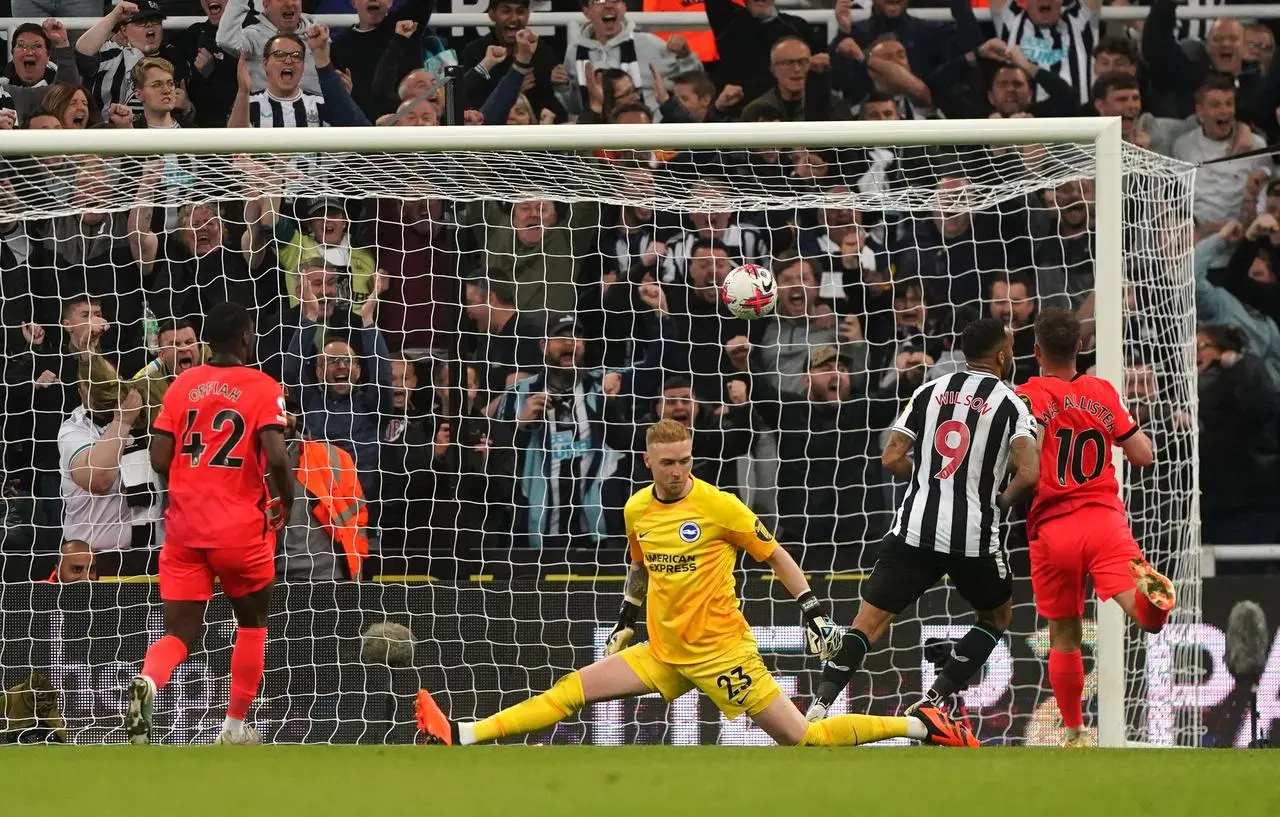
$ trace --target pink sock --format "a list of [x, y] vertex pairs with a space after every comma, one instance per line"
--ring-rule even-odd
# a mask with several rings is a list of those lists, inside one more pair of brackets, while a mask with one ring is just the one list
[[257, 694], [264, 670], [267, 628], [238, 628], [231, 658], [231, 685], [228, 709], [228, 717], [242, 721], [246, 720], [249, 708]]
[[1144, 594], [1138, 591], [1135, 595], [1135, 616], [1142, 627], [1149, 632], [1159, 632], [1163, 627], [1170, 612], [1156, 608]]
[[1077, 650], [1070, 652], [1061, 652], [1051, 649], [1049, 654], [1048, 669], [1050, 684], [1065, 726], [1072, 729], [1080, 729], [1082, 725], [1082, 697], [1085, 673], [1081, 652]]
[[182, 640], [172, 635], [165, 635], [150, 646], [146, 654], [141, 674], [149, 678], [155, 683], [158, 692], [169, 682], [174, 669], [188, 657], [188, 650]]

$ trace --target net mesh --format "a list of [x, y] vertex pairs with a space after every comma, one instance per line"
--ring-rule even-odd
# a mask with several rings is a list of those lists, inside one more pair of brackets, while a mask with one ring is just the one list
[[[1018, 382], [1033, 374], [1029, 328], [1037, 308], [1064, 306], [1093, 315], [1093, 146], [1055, 144], [997, 148], [962, 145], [829, 150], [492, 152], [5, 157], [0, 165], [0, 291], [5, 328], [6, 577], [61, 575], [64, 581], [0, 585], [0, 666], [50, 679], [76, 741], [120, 740], [121, 687], [161, 625], [153, 583], [73, 583], [78, 557], [56, 557], [64, 539], [87, 540], [101, 575], [154, 574], [163, 492], [145, 463], [146, 423], [174, 372], [201, 360], [200, 316], [222, 299], [250, 306], [258, 320], [258, 364], [285, 383], [308, 444], [330, 442], [349, 453], [369, 508], [370, 557], [348, 554], [302, 502], [283, 537], [266, 677], [254, 715], [269, 740], [403, 743], [413, 738], [409, 693], [426, 685], [456, 718], [483, 717], [599, 656], [620, 597], [625, 550], [620, 506], [646, 479], [637, 450], [648, 422], [670, 416], [694, 427], [697, 475], [738, 493], [772, 527], [847, 622], [902, 490], [878, 466], [885, 431], [915, 385], [963, 365], [955, 340], [968, 320], [991, 313], [1015, 326]], [[1198, 742], [1198, 651], [1179, 640], [1200, 619], [1194, 469], [1196, 423], [1190, 167], [1125, 146], [1125, 397], [1160, 452], [1155, 466], [1127, 476], [1130, 517], [1149, 559], [1176, 581], [1180, 605], [1164, 635], [1151, 639], [1133, 629], [1126, 640], [1126, 710], [1130, 739], [1188, 745]], [[1014, 626], [964, 700], [975, 728], [986, 742], [1056, 743], [1059, 727], [1044, 668], [1048, 636], [1033, 612], [1021, 524], [1006, 529], [1016, 577]], [[835, 709], [895, 714], [931, 683], [939, 649], [964, 633], [970, 613], [945, 583], [905, 615]], [[689, 695], [667, 706], [655, 697], [591, 707], [578, 720], [529, 741], [768, 743], [748, 722], [725, 723], [707, 702]], [[215, 737], [227, 691], [231, 617], [216, 603], [199, 653], [157, 703], [157, 726], [166, 742], [205, 742]], [[806, 701], [818, 679], [786, 592], [748, 563], [739, 578], [745, 613], [786, 692]], [[123, 391], [96, 388], [118, 377], [147, 400], [105, 492], [90, 495], [64, 472], [78, 445], [92, 444]], [[778, 315], [747, 324], [722, 311], [716, 286], [735, 263], [766, 263], [779, 279]], [[397, 667], [369, 657], [367, 627], [386, 620], [410, 627], [416, 647]], [[842, 361], [843, 372], [809, 371], [820, 357]], [[86, 412], [76, 384], [84, 376], [96, 384]]]

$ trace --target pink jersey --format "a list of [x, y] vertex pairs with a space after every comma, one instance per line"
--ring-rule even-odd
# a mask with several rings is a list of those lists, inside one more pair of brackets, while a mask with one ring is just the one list
[[266, 458], [258, 436], [263, 429], [284, 429], [286, 424], [283, 387], [270, 376], [250, 367], [203, 364], [181, 373], [167, 389], [152, 431], [175, 438], [175, 454], [169, 471], [165, 542], [190, 548], [243, 548], [264, 542], [270, 533], [267, 515]]
[[1015, 390], [1044, 430], [1040, 467], [1040, 480], [1028, 516], [1028, 533], [1032, 533], [1038, 524], [1086, 506], [1104, 506], [1124, 512], [1115, 471], [1111, 461], [1111, 446], [1124, 441], [1138, 431], [1138, 426], [1124, 406], [1114, 387], [1107, 381], [1089, 375], [1077, 375], [1069, 381], [1055, 377], [1035, 376]]

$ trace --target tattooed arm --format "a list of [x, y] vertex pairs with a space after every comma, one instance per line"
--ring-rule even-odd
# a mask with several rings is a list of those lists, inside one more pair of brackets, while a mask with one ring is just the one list
[[642, 561], [632, 561], [629, 568], [624, 589], [624, 598], [618, 620], [606, 643], [605, 655], [614, 655], [627, 647], [634, 634], [635, 625], [638, 620], [647, 591], [648, 581], [648, 573]]

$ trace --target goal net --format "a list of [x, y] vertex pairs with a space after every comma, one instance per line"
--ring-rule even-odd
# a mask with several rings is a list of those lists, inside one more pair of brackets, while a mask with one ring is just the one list
[[[456, 719], [487, 716], [598, 657], [619, 605], [626, 550], [620, 507], [647, 479], [639, 452], [647, 424], [668, 416], [694, 428], [696, 475], [740, 495], [789, 548], [846, 625], [902, 491], [878, 464], [887, 429], [916, 384], [964, 365], [955, 341], [967, 321], [993, 314], [1015, 327], [1018, 382], [1033, 373], [1030, 326], [1038, 309], [1060, 305], [1079, 311], [1091, 333], [1086, 360], [1118, 386], [1160, 452], [1155, 467], [1126, 474], [1131, 521], [1149, 559], [1176, 581], [1180, 606], [1162, 636], [1096, 628], [1092, 601], [1086, 626], [1087, 718], [1095, 724], [1101, 699], [1123, 704], [1117, 726], [1129, 740], [1194, 746], [1200, 728], [1194, 327], [1190, 167], [1124, 146], [1122, 204], [1097, 167], [1097, 121], [1056, 119], [1052, 126], [1025, 122], [538, 128], [239, 132], [213, 135], [99, 134], [91, 141], [5, 139], [0, 155], [0, 291], [5, 327], [5, 582], [0, 585], [0, 664], [4, 685], [43, 682], [56, 696], [70, 741], [121, 741], [122, 686], [162, 627], [155, 579], [164, 485], [146, 461], [146, 425], [174, 374], [202, 360], [201, 316], [223, 299], [245, 304], [258, 322], [257, 364], [284, 382], [298, 427], [289, 449], [298, 459], [299, 503], [282, 539], [264, 688], [251, 716], [275, 742], [412, 742], [412, 692], [426, 686]], [[1021, 523], [1004, 528], [1016, 579], [1014, 625], [963, 699], [977, 734], [988, 743], [1054, 744], [1061, 729], [1046, 680], [1047, 630], [1034, 613]], [[895, 714], [932, 682], [936, 657], [970, 625], [971, 613], [945, 582], [908, 610], [835, 708]], [[729, 723], [693, 693], [668, 705], [655, 697], [598, 705], [530, 742], [766, 744], [745, 719]], [[221, 598], [211, 606], [202, 643], [157, 700], [158, 738], [169, 743], [209, 742], [219, 731], [228, 690], [232, 616]], [[781, 587], [749, 559], [738, 575], [744, 611], [785, 690], [806, 705], [820, 668], [805, 656], [798, 612]], [[744, 261], [770, 266], [778, 280], [777, 314], [751, 323], [732, 318], [718, 301], [718, 282]], [[67, 464], [116, 422], [128, 439], [101, 455], [106, 477], [81, 485]], [[1098, 691], [1090, 651], [1096, 634], [1123, 642], [1123, 685]], [[331, 522], [337, 515], [366, 525], [353, 537]], [[99, 581], [81, 582], [87, 542]], [[408, 644], [375, 626], [405, 625]], [[358, 482], [362, 503], [333, 486]]]

